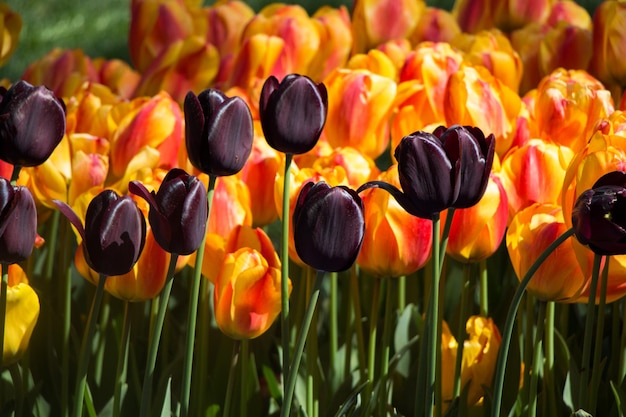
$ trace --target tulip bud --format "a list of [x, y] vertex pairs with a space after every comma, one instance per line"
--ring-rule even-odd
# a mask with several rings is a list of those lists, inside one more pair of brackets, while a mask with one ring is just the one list
[[32, 196], [30, 192], [27, 188], [20, 186], [12, 186], [7, 179], [0, 177], [0, 262], [4, 264], [13, 264], [27, 259], [31, 254], [37, 234], [37, 216], [35, 204]]
[[181, 169], [174, 168], [166, 175], [157, 193], [150, 193], [139, 181], [132, 181], [129, 185], [129, 191], [143, 198], [150, 204], [149, 219], [155, 238], [161, 247], [168, 252], [183, 255], [188, 255], [197, 250], [204, 236], [208, 214], [207, 196], [204, 185], [194, 176], [189, 175]]
[[62, 139], [65, 132], [65, 104], [44, 86], [35, 87], [24, 81], [19, 81], [7, 91], [0, 91], [0, 159], [18, 166], [34, 166], [42, 164], [49, 156]]
[[220, 91], [215, 89], [209, 89], [204, 91], [197, 96], [190, 91], [185, 98], [184, 105], [186, 128], [186, 143], [188, 156], [194, 167], [207, 174], [217, 176], [227, 176], [235, 174], [243, 168], [251, 152], [254, 132], [251, 112], [244, 100], [239, 97], [228, 97]]
[[88, 265], [99, 274], [109, 276], [125, 274], [131, 270], [138, 259], [144, 247], [146, 235], [146, 226], [144, 216], [132, 198], [128, 196], [119, 196], [114, 190], [106, 189], [93, 198], [86, 211], [84, 228], [76, 213], [65, 203], [55, 200], [55, 204], [77, 229], [83, 240], [82, 242], [85, 259]]
[[276, 77], [271, 76], [265, 81], [261, 94], [259, 110], [262, 128], [267, 141], [269, 145], [280, 152], [294, 154], [302, 154], [312, 149], [318, 140], [326, 121], [328, 106], [327, 90], [324, 84], [316, 84], [308, 77], [295, 74], [289, 74], [280, 83]]
[[349, 269], [356, 259], [361, 247], [365, 231], [364, 214], [363, 204], [359, 196], [350, 188], [343, 186], [332, 187], [322, 181], [317, 183], [310, 182], [304, 185], [298, 197], [293, 215], [294, 242], [298, 256], [307, 264], [318, 270], [332, 272], [337, 272]]
[[620, 171], [613, 171], [599, 178], [592, 188], [582, 193], [576, 201], [572, 214], [572, 222], [575, 234], [579, 242], [584, 245], [588, 245], [593, 252], [600, 255], [615, 255], [626, 254], [626, 218], [623, 214], [626, 210], [626, 172]]
[[494, 134], [485, 137], [481, 130], [475, 127], [462, 127], [457, 125], [447, 129], [441, 126], [435, 130], [434, 134], [419, 131], [404, 137], [396, 149], [394, 154], [398, 164], [399, 178], [403, 193], [391, 184], [380, 182], [367, 183], [360, 187], [359, 191], [377, 186], [386, 189], [411, 214], [428, 219], [448, 208], [467, 208], [473, 206], [481, 199], [487, 185], [493, 161], [495, 145]]

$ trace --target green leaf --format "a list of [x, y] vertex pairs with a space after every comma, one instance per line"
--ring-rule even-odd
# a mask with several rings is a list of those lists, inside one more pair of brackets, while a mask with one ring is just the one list
[[166, 389], [164, 397], [160, 415], [162, 417], [170, 417], [172, 408], [171, 407], [171, 376], [168, 380]]
[[626, 395], [620, 387], [615, 385], [613, 381], [610, 382], [611, 389], [616, 401], [616, 405], [619, 413], [619, 417], [624, 417], [626, 414]]

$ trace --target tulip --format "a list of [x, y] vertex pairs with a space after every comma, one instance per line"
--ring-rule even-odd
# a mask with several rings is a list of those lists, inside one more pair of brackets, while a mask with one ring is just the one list
[[322, 80], [335, 69], [344, 66], [349, 57], [352, 48], [353, 38], [351, 27], [350, 15], [346, 7], [342, 6], [335, 8], [328, 6], [323, 6], [312, 15], [312, 20], [316, 27], [319, 35], [320, 48], [313, 56], [308, 68], [307, 73], [313, 80]]
[[34, 289], [28, 285], [28, 280], [25, 273], [18, 264], [13, 264], [8, 267], [8, 284], [6, 302], [6, 310], [2, 358], [0, 362], [0, 368], [5, 368], [19, 360], [23, 355], [28, 347], [32, 333], [37, 322], [40, 310], [40, 305], [38, 296]]
[[415, 28], [408, 38], [413, 46], [417, 46], [423, 42], [428, 42], [443, 43], [450, 42], [462, 32], [455, 18], [449, 11], [435, 7], [427, 7], [423, 12]]
[[311, 182], [302, 187], [293, 214], [294, 243], [299, 257], [306, 263], [319, 271], [338, 272], [350, 268], [358, 255], [363, 240], [365, 229], [363, 214], [363, 204], [360, 198], [353, 190], [344, 186], [332, 187], [322, 181], [317, 183]]
[[572, 221], [575, 234], [579, 242], [588, 246], [595, 253], [601, 255], [621, 255], [626, 254], [626, 221], [622, 214], [626, 209], [626, 172], [620, 171], [614, 171], [604, 175], [598, 179], [592, 188], [582, 193], [576, 201], [572, 214]]
[[603, 2], [598, 5], [593, 16], [593, 46], [591, 49], [593, 52], [593, 57], [591, 61], [591, 71], [595, 75], [608, 86], [615, 85], [622, 87], [626, 86], [626, 67], [622, 59], [626, 52], [625, 48], [626, 42], [626, 28], [623, 23], [626, 16], [626, 3], [619, 1], [612, 0]]
[[215, 283], [214, 302], [215, 320], [221, 331], [233, 339], [251, 339], [259, 336], [269, 329], [281, 310], [281, 274], [280, 269], [269, 265], [267, 260], [256, 250], [249, 248], [242, 248], [233, 253], [227, 254], [221, 266]]
[[0, 263], [5, 264], [12, 264], [25, 260], [31, 255], [37, 234], [37, 214], [34, 200], [29, 190], [22, 186], [14, 186], [6, 179], [0, 176]]
[[207, 174], [214, 176], [227, 176], [235, 174], [243, 168], [251, 152], [254, 132], [251, 113], [246, 103], [239, 97], [228, 97], [218, 90], [208, 89], [197, 95], [189, 92], [185, 98], [184, 106], [186, 126], [186, 138], [187, 152], [190, 160], [194, 167]]
[[486, 189], [494, 157], [495, 142], [493, 134], [485, 137], [481, 130], [475, 127], [453, 126], [447, 129], [440, 125], [433, 134], [422, 131], [415, 132], [403, 138], [394, 153], [398, 166], [400, 184], [403, 191], [392, 185], [384, 182], [373, 182], [364, 184], [359, 190], [374, 187], [380, 187], [388, 190], [408, 212], [416, 216], [429, 219], [448, 208], [469, 208], [480, 200]]
[[325, 125], [328, 108], [328, 98], [325, 84], [316, 84], [308, 77], [295, 74], [289, 74], [280, 83], [275, 76], [270, 76], [265, 82], [262, 89], [259, 107], [262, 128], [266, 139], [269, 145], [280, 152], [291, 154], [302, 154], [312, 149], [316, 144]]
[[2, 95], [0, 103], [0, 159], [18, 166], [34, 166], [42, 164], [49, 156], [62, 139], [65, 132], [65, 104], [44, 86], [35, 87], [24, 81], [19, 81], [6, 92], [0, 91]]
[[168, 252], [183, 255], [188, 255], [197, 250], [200, 245], [205, 233], [208, 215], [207, 194], [203, 185], [195, 176], [191, 176], [181, 169], [176, 168], [169, 171], [165, 177], [157, 193], [150, 193], [139, 181], [134, 181], [129, 184], [129, 191], [143, 198], [150, 204], [149, 221], [156, 239], [160, 246]]
[[101, 192], [95, 197], [90, 202], [85, 215], [85, 224], [84, 228], [77, 214], [65, 203], [55, 200], [57, 206], [76, 228], [82, 239], [82, 244], [87, 264], [99, 274], [107, 276], [124, 274], [130, 271], [139, 258], [145, 244], [146, 230], [145, 218], [132, 198], [128, 196], [119, 196], [115, 191], [108, 189]]
[[17, 47], [22, 26], [22, 20], [19, 14], [11, 10], [7, 4], [3, 3], [0, 6], [0, 31], [3, 35], [0, 39], [0, 67], [6, 63], [13, 54]]
[[[361, 195], [364, 206], [364, 220], [366, 225], [363, 243], [356, 262], [364, 271], [379, 277], [398, 277], [410, 274], [424, 266], [430, 257], [431, 250], [432, 222], [409, 214], [386, 192], [374, 188], [364, 191]], [[393, 165], [378, 178], [399, 187], [397, 165]]]
[[347, 176], [347, 183], [350, 187], [357, 188], [363, 183], [378, 176], [379, 171], [374, 161], [354, 148], [351, 147], [335, 148], [331, 153], [319, 157], [312, 163], [312, 169], [318, 172], [322, 172], [337, 166], [343, 167]]
[[495, 253], [500, 246], [507, 227], [509, 210], [507, 196], [505, 189], [498, 176], [492, 174], [489, 179], [488, 185], [482, 198], [477, 204], [469, 208], [455, 210], [450, 229], [446, 253], [460, 262], [476, 262], [486, 259]]

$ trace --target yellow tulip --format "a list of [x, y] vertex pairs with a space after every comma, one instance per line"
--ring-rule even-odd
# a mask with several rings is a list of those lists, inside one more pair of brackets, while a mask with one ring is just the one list
[[5, 3], [0, 3], [0, 32], [3, 36], [0, 36], [0, 67], [6, 63], [13, 54], [17, 47], [22, 26], [22, 21], [21, 17], [18, 13], [13, 11]]

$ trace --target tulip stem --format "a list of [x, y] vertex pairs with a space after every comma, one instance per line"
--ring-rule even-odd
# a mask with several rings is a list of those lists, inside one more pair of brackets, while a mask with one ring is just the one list
[[547, 302], [546, 311], [544, 343], [544, 375], [543, 380], [544, 388], [547, 394], [547, 415], [558, 415], [557, 409], [556, 390], [554, 363], [555, 354], [554, 350], [555, 344], [555, 313], [556, 303], [552, 301]]
[[297, 340], [294, 353], [293, 361], [291, 364], [290, 369], [285, 386], [285, 395], [281, 411], [281, 417], [288, 417], [291, 411], [291, 407], [297, 379], [299, 367], [310, 326], [315, 312], [320, 291], [322, 280], [325, 274], [325, 271], [317, 271], [317, 275], [314, 287], [310, 297]]
[[463, 265], [461, 293], [460, 297], [459, 314], [459, 318], [456, 335], [457, 347], [455, 366], [455, 376], [453, 388], [453, 400], [461, 395], [461, 376], [462, 358], [464, 347], [464, 343], [466, 331], [466, 319], [467, 301], [469, 292], [471, 271], [472, 266], [467, 263]]
[[381, 388], [379, 400], [379, 415], [383, 416], [387, 414], [387, 405], [392, 393], [391, 390], [387, 393], [387, 386], [389, 367], [389, 363], [392, 328], [392, 311], [394, 290], [394, 286], [397, 286], [394, 278], [386, 280], [385, 285], [386, 289], [382, 344], [382, 351], [380, 369], [380, 386]]
[[71, 241], [74, 237], [69, 222], [65, 222], [65, 226], [63, 230], [63, 260], [64, 272], [61, 284], [61, 295], [63, 310], [62, 345], [62, 360], [61, 391], [61, 417], [67, 417], [69, 412], [69, 383], [71, 332], [71, 324], [72, 302], [71, 298], [72, 284], [72, 274], [71, 261], [72, 257], [71, 250]]
[[237, 366], [239, 359], [241, 340], [234, 340], [228, 379], [224, 405], [224, 409], [222, 417], [230, 417], [230, 413], [232, 401], [232, 395], [234, 390], [234, 386], [236, 377]]
[[366, 398], [366, 405], [368, 400], [372, 400], [371, 397], [375, 382], [375, 371], [376, 347], [378, 316], [378, 312], [380, 300], [380, 292], [381, 280], [378, 278], [374, 278], [373, 283], [371, 306], [369, 321], [368, 358], [368, 366], [367, 375], [369, 383], [367, 389], [365, 390]]
[[248, 387], [250, 380], [248, 379], [249, 357], [249, 339], [242, 339], [240, 346], [240, 376], [241, 400], [240, 417], [248, 417], [247, 407], [249, 396], [248, 391]]
[[[591, 386], [594, 387], [600, 386], [601, 370], [601, 358], [603, 334], [605, 319], [606, 296], [608, 281], [609, 257], [606, 256], [600, 284], [600, 296], [598, 306], [598, 315], [596, 327], [596, 334], [594, 340], [593, 364], [591, 370]], [[597, 390], [590, 390], [588, 411], [592, 414], [596, 414], [597, 398]]]
[[[191, 385], [193, 362], [198, 304], [198, 299], [199, 295], [205, 246], [207, 237], [207, 232], [206, 230], [196, 255], [192, 285], [190, 292], [189, 307], [187, 321], [186, 348], [182, 382], [181, 385], [180, 417], [187, 417], [189, 412], [189, 404]], [[212, 203], [217, 176], [209, 175], [207, 191], [207, 202], [208, 206], [207, 213], [207, 231], [210, 218]]]
[[[289, 288], [288, 284], [289, 270], [289, 238], [290, 186], [291, 182], [290, 171], [293, 155], [286, 152], [285, 157], [285, 164], [283, 190], [282, 213], [281, 252], [281, 329], [283, 376], [289, 375], [290, 359], [290, 334], [289, 311]], [[283, 398], [286, 399], [287, 393], [287, 386], [284, 384]]]
[[498, 354], [493, 385], [494, 386], [493, 401], [491, 412], [491, 417], [499, 417], [500, 415], [506, 365], [516, 316], [522, 298], [533, 276], [540, 266], [555, 249], [574, 234], [574, 229], [570, 228], [560, 236], [549, 246], [543, 252], [531, 266], [521, 281], [512, 299], [507, 315], [504, 328], [502, 334], [502, 340]]
[[595, 254], [594, 259], [589, 295], [587, 306], [584, 338], [583, 345], [582, 361], [580, 371], [580, 380], [578, 400], [582, 402], [579, 404], [580, 408], [587, 409], [589, 396], [587, 394], [589, 378], [589, 369], [591, 357], [591, 346], [594, 321], [595, 321], [595, 306], [598, 282], [599, 282], [599, 276], [602, 260], [602, 255]]
[[24, 395], [24, 386], [19, 364], [14, 362], [9, 368], [14, 389], [15, 395], [15, 411], [13, 415], [15, 417], [20, 417], [23, 415], [24, 403], [25, 396]]
[[366, 378], [365, 362], [365, 348], [362, 325], [361, 324], [362, 316], [361, 312], [360, 293], [360, 289], [356, 267], [354, 264], [350, 271], [350, 291], [354, 312], [354, 326], [357, 338], [358, 358], [358, 364], [360, 372], [360, 381], [364, 382]]
[[86, 388], [86, 383], [89, 363], [92, 350], [92, 343], [104, 294], [104, 289], [107, 276], [100, 274], [94, 298], [88, 318], [88, 326], [81, 344], [78, 366], [74, 402], [73, 417], [82, 417], [84, 396]]
[[488, 272], [487, 267], [486, 260], [482, 259], [479, 264], [480, 272], [480, 315], [483, 317], [488, 317], [489, 312], [488, 307]]
[[152, 389], [154, 373], [159, 346], [166, 312], [167, 312], [170, 295], [173, 283], [173, 278], [175, 273], [178, 256], [178, 254], [172, 253], [170, 259], [166, 282], [160, 296], [158, 313], [152, 333], [152, 337], [150, 341], [147, 361], [144, 375], [141, 404], [140, 412], [140, 416], [143, 417], [150, 415], [150, 409], [152, 398]]
[[[0, 353], [4, 354], [4, 335], [5, 331], [6, 311], [7, 300], [8, 280], [9, 265], [2, 262], [1, 269], [2, 279], [0, 285]], [[3, 368], [4, 364], [1, 356], [0, 359], [0, 369]]]
[[[329, 335], [330, 339], [329, 343], [330, 353], [329, 357], [331, 366], [329, 368], [329, 373], [328, 378], [332, 392], [336, 392], [339, 384], [338, 373], [335, 365], [338, 351], [338, 290], [337, 273], [334, 272], [329, 273], [330, 285], [330, 296], [329, 319]], [[346, 347], [348, 343], [346, 342]]]
[[121, 413], [122, 388], [126, 385], [127, 368], [129, 349], [129, 338], [131, 325], [130, 308], [130, 302], [126, 300], [124, 304], [123, 323], [117, 366], [116, 369], [116, 381], [114, 394], [113, 411], [113, 417], [119, 417]]

